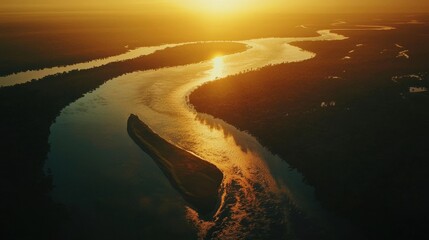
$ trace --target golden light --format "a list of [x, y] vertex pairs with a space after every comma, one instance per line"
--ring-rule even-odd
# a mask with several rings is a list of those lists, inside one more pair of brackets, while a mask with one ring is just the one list
[[214, 14], [219, 15], [232, 14], [245, 13], [245, 12], [255, 8], [262, 1], [252, 0], [183, 0], [178, 3], [179, 4], [186, 9], [204, 14]]
[[232, 0], [198, 0], [198, 1], [201, 5], [200, 7], [205, 9], [207, 11], [218, 12], [225, 12], [237, 10], [243, 2], [242, 1]]
[[213, 57], [212, 64], [213, 67], [210, 74], [211, 78], [215, 79], [216, 78], [222, 77], [224, 72], [225, 65], [223, 59], [223, 57], [219, 56], [214, 58]]

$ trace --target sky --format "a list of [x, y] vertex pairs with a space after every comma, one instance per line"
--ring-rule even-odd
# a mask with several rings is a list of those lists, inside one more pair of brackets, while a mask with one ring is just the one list
[[322, 13], [327, 12], [331, 13], [368, 12], [375, 12], [379, 13], [388, 12], [429, 12], [429, 0], [76, 0], [72, 1], [68, 0], [0, 0], [2, 5], [3, 11], [25, 9], [28, 11], [36, 11], [41, 9], [82, 10], [102, 9], [112, 10], [117, 9], [133, 11], [150, 12], [181, 11], [186, 11], [213, 14], [231, 13], [235, 14], [249, 12], [295, 12]]

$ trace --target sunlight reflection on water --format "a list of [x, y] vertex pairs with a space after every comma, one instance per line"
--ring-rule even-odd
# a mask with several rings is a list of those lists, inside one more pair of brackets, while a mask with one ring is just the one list
[[[222, 202], [212, 220], [203, 220], [190, 208], [186, 208], [186, 215], [182, 216], [195, 223], [199, 230], [201, 238], [241, 239], [262, 236], [269, 237], [272, 226], [284, 229], [287, 221], [285, 214], [289, 206], [282, 201], [285, 195], [294, 206], [317, 220], [317, 224], [328, 227], [332, 223], [329, 214], [324, 211], [314, 197], [313, 189], [302, 182], [302, 176], [297, 172], [289, 168], [288, 164], [268, 151], [253, 137], [220, 120], [207, 115], [195, 112], [186, 99], [192, 91], [202, 84], [223, 77], [273, 64], [300, 61], [312, 58], [314, 54], [288, 44], [297, 41], [343, 40], [344, 36], [325, 30], [319, 32], [322, 36], [306, 38], [270, 38], [240, 41], [250, 47], [247, 51], [235, 54], [215, 58], [209, 61], [183, 66], [131, 73], [114, 79], [64, 109], [51, 128], [50, 144], [51, 148], [48, 164], [54, 175], [54, 183], [57, 187], [54, 191], [55, 198], [66, 203], [69, 190], [79, 195], [80, 188], [85, 189], [85, 185], [75, 186], [82, 176], [71, 171], [85, 167], [91, 159], [103, 159], [104, 163], [112, 160], [105, 148], [95, 148], [86, 139], [100, 139], [100, 130], [104, 139], [109, 139], [109, 149], [115, 148], [115, 156], [129, 156], [130, 152], [134, 153], [139, 150], [129, 139], [126, 130], [126, 124], [129, 114], [134, 113], [160, 136], [216, 165], [224, 174], [222, 185]], [[155, 189], [162, 189], [170, 195], [177, 195], [174, 189], [159, 185], [158, 180], [153, 180], [139, 199], [142, 199], [145, 194], [150, 196]], [[80, 163], [79, 168], [69, 168], [56, 160], [70, 153], [72, 147], [75, 160], [72, 164]], [[83, 105], [95, 105], [88, 111], [78, 111]], [[162, 171], [151, 171], [158, 176], [154, 179], [162, 178]], [[143, 165], [155, 165], [146, 158]], [[81, 200], [83, 204], [95, 200], [90, 198]], [[129, 182], [118, 182], [118, 186], [126, 186]], [[98, 188], [104, 188], [104, 182], [100, 181]], [[103, 104], [97, 104], [98, 99], [104, 99]], [[70, 144], [70, 139], [80, 144]], [[82, 135], [76, 136], [75, 131], [79, 131]], [[120, 174], [112, 170], [113, 175]], [[80, 127], [74, 129], [73, 124]], [[90, 158], [84, 157], [90, 153]]]
[[224, 76], [224, 65], [223, 58], [220, 56], [213, 58], [213, 65], [212, 72], [210, 76], [210, 78], [215, 79], [221, 77], [223, 74]]

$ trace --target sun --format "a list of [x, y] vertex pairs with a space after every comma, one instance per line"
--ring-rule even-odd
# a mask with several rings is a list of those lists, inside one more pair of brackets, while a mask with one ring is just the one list
[[199, 0], [203, 6], [207, 10], [215, 12], [225, 12], [234, 11], [238, 9], [242, 1], [232, 0]]
[[195, 12], [199, 12], [205, 14], [238, 14], [247, 11], [256, 5], [258, 1], [256, 0], [183, 0], [179, 2], [182, 6], [182, 7], [186, 8]]

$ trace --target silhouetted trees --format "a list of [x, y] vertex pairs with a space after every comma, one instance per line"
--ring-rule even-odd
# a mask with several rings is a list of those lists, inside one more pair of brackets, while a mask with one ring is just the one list
[[[429, 66], [426, 57], [429, 52], [429, 37], [418, 34], [429, 30], [426, 25], [387, 32], [344, 32], [350, 39], [338, 42], [309, 42], [295, 43], [300, 47], [317, 53], [316, 58], [299, 63], [292, 63], [268, 67], [206, 84], [191, 94], [190, 101], [198, 111], [208, 113], [225, 120], [240, 129], [248, 131], [274, 152], [280, 154], [285, 161], [302, 172], [307, 182], [315, 187], [317, 196], [324, 205], [338, 214], [348, 217], [363, 228], [369, 239], [390, 238], [415, 239], [425, 231], [429, 212], [427, 187], [429, 183], [427, 173], [429, 169], [427, 139], [429, 132], [429, 93], [409, 94], [409, 87], [416, 85], [414, 80], [406, 80], [399, 84], [392, 81], [392, 76], [428, 72]], [[410, 59], [396, 59], [397, 50], [393, 49], [395, 40], [410, 48]], [[425, 79], [419, 82], [419, 86], [429, 87], [429, 79], [427, 73]], [[321, 108], [321, 103], [335, 101], [335, 106]], [[352, 57], [346, 61], [340, 60], [348, 53]], [[363, 47], [355, 48], [358, 43], [364, 43]], [[388, 48], [382, 55], [380, 50]], [[341, 78], [331, 78], [327, 76], [338, 76]]]

